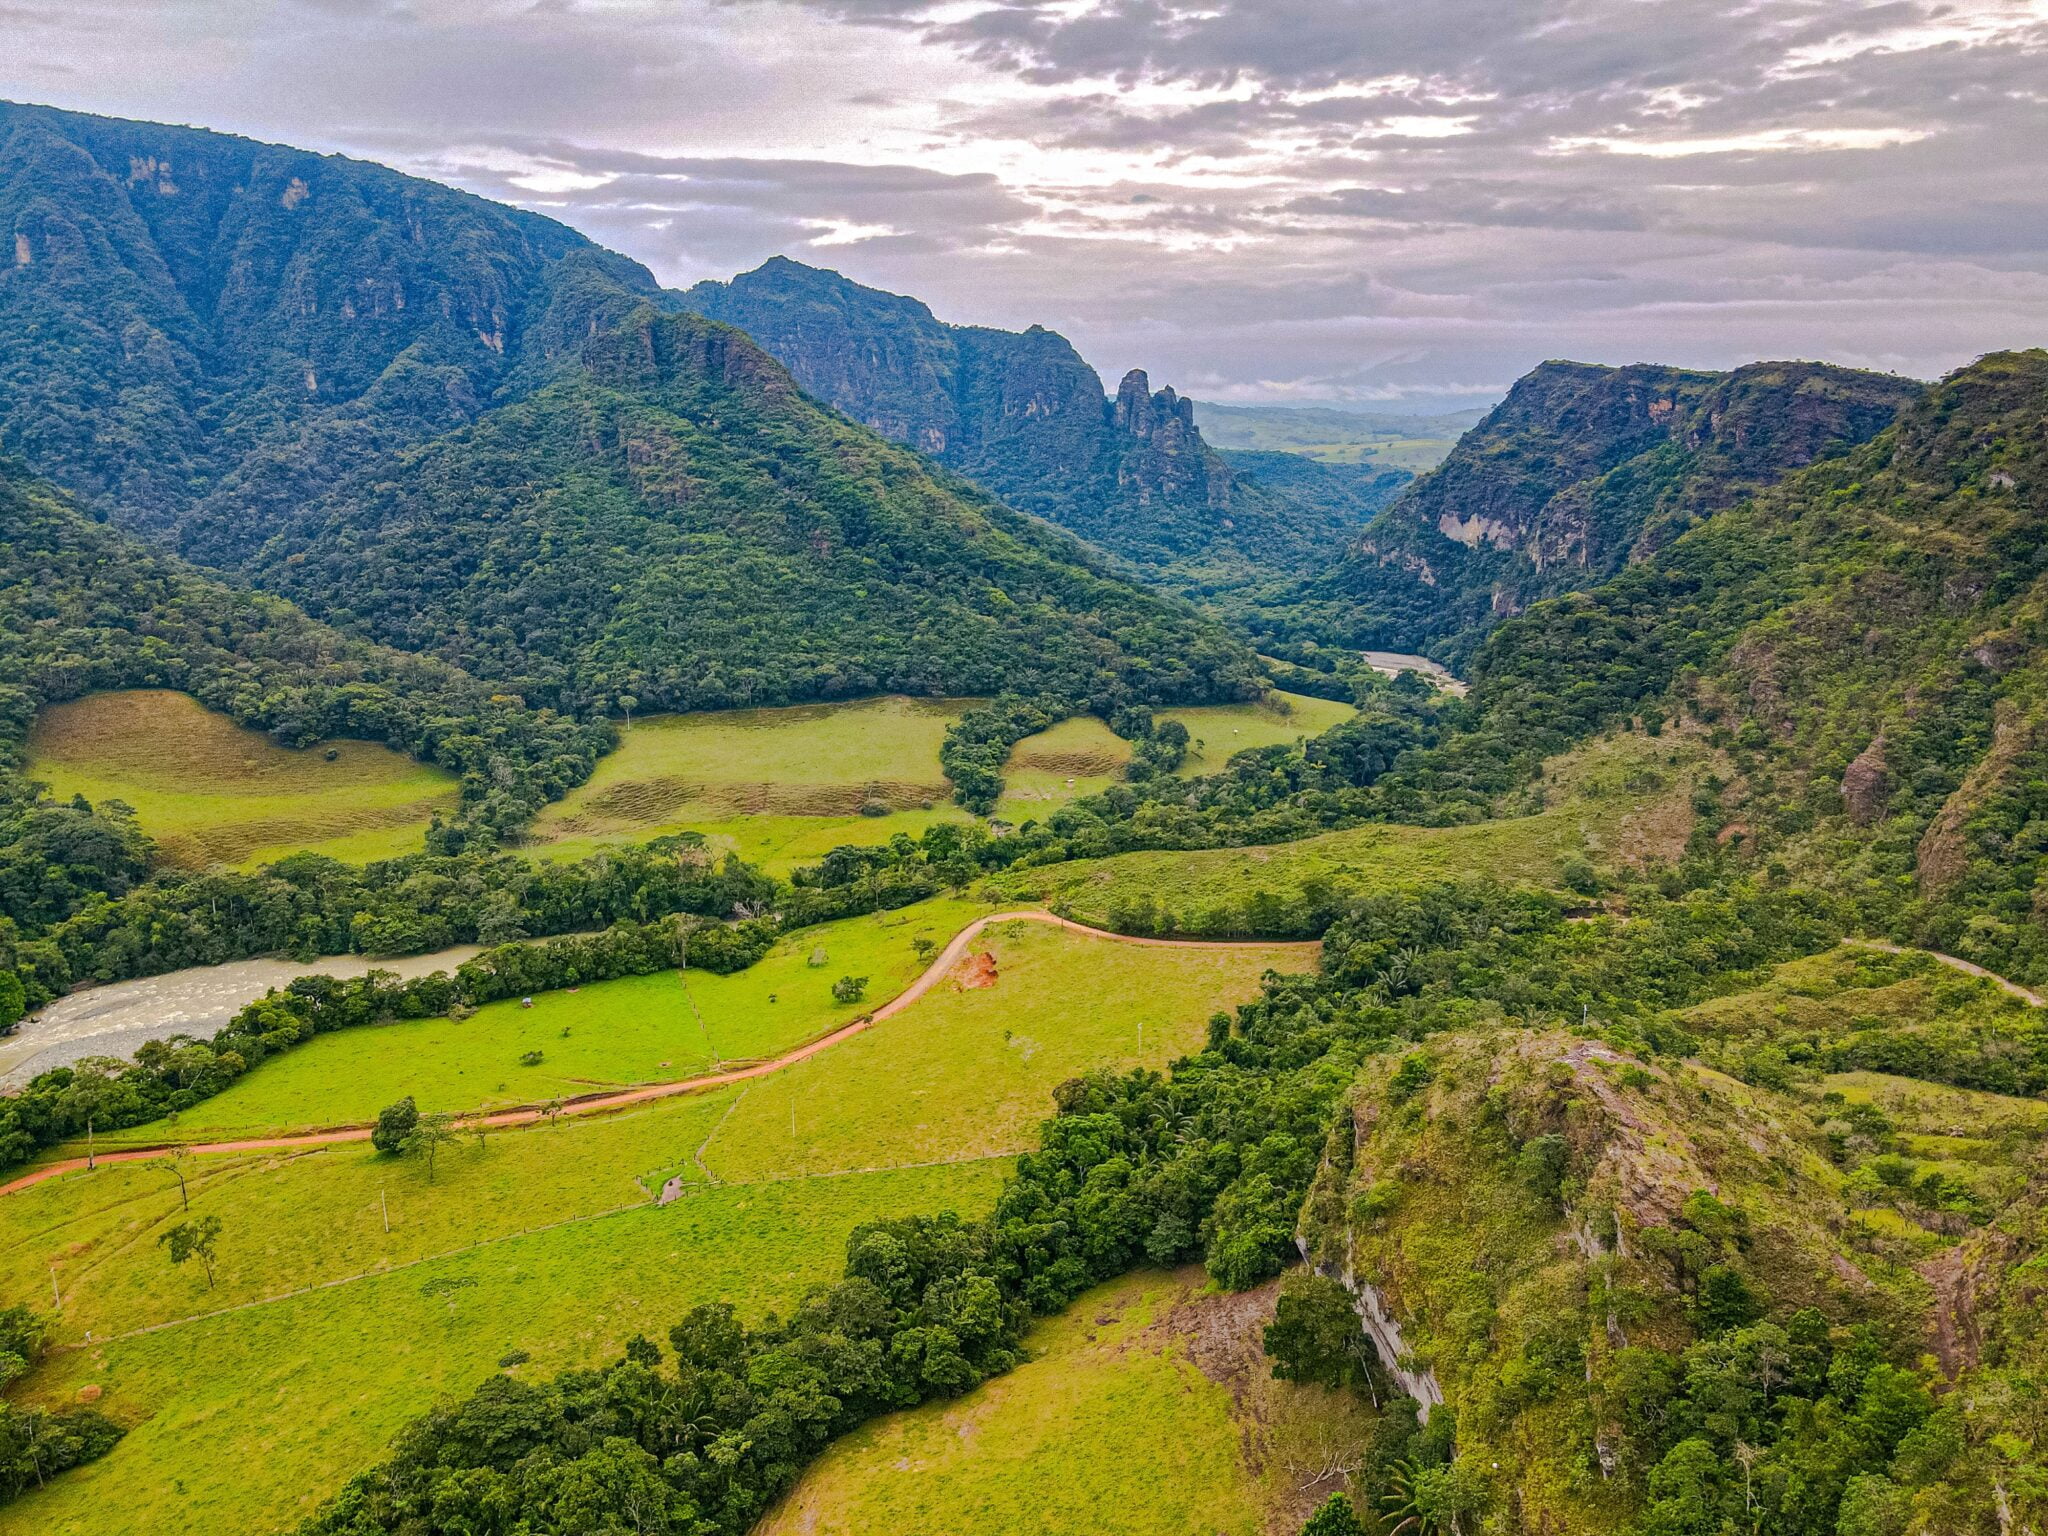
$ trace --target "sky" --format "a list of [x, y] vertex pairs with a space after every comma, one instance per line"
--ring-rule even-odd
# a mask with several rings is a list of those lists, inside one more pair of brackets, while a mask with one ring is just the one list
[[925, 300], [948, 321], [1062, 330], [1111, 379], [1134, 365], [1202, 400], [1444, 410], [1489, 400], [1542, 358], [1718, 366], [1803, 356], [1931, 378], [1989, 349], [2048, 344], [2048, 0], [628, 0], [0, 0], [0, 97], [215, 128], [365, 157], [548, 213], [643, 261], [667, 284], [730, 276], [778, 253]]

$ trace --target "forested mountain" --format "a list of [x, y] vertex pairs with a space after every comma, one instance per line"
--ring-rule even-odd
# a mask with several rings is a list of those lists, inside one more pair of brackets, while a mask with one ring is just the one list
[[1853, 895], [1865, 921], [2006, 969], [2039, 976], [2048, 959], [2038, 878], [2048, 846], [2048, 633], [2042, 577], [2048, 570], [2048, 351], [1992, 354], [1931, 388], [1888, 429], [1846, 457], [1821, 463], [1701, 524], [1594, 590], [1545, 601], [1493, 632], [1472, 663], [1476, 707], [1583, 734], [1633, 716], [1691, 714], [1723, 730], [1742, 772], [1728, 793], [1743, 809], [1735, 835], [1764, 862], [1777, 861]]
[[692, 309], [745, 330], [786, 365], [804, 389], [891, 438], [939, 460], [1012, 504], [1060, 524], [1144, 569], [1189, 580], [1304, 569], [1326, 555], [1330, 539], [1354, 530], [1401, 480], [1399, 472], [1364, 482], [1361, 491], [1301, 497], [1254, 465], [1248, 479], [1203, 440], [1192, 403], [1169, 388], [1154, 392], [1144, 371], [1132, 370], [1109, 399], [1100, 378], [1063, 336], [1037, 325], [1022, 333], [940, 322], [921, 301], [861, 286], [837, 274], [778, 257], [728, 282], [700, 283], [682, 296]]
[[[1097, 572], [1081, 549], [814, 405], [745, 336], [673, 310], [646, 272], [561, 225], [380, 168], [209, 133], [13, 106], [0, 108], [0, 228], [12, 231], [12, 261], [0, 266], [0, 442], [113, 517], [210, 564], [243, 570], [364, 635], [445, 657], [563, 708], [608, 709], [620, 695], [672, 706], [754, 703], [892, 689], [974, 693], [1017, 683], [1073, 696], [1236, 697], [1255, 687], [1250, 653], [1207, 622]], [[1153, 425], [1163, 444], [1186, 426], [1167, 401]]]
[[1548, 361], [1517, 382], [1507, 399], [1461, 439], [1443, 464], [1417, 482], [1375, 519], [1340, 567], [1304, 587], [1294, 615], [1302, 628], [1354, 644], [1421, 650], [1453, 662], [1464, 659], [1493, 624], [1544, 596], [1593, 585], [1669, 541], [1694, 521], [1734, 504], [1793, 470], [1845, 451], [1882, 430], [1922, 386], [1896, 377], [1809, 363], [1758, 363], [1722, 375], [1647, 365], [1616, 368]]

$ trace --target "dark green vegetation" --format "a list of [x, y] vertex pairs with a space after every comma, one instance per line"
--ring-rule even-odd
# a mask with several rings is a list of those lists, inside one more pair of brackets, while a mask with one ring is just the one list
[[1618, 369], [1551, 361], [1519, 380], [1504, 402], [1464, 436], [1447, 459], [1377, 518], [1341, 566], [1303, 586], [1298, 605], [1274, 620], [1274, 633], [1429, 654], [1462, 665], [1492, 625], [1539, 598], [1594, 584], [1666, 544], [1693, 522], [1737, 503], [1794, 470], [1844, 451], [1880, 432], [1923, 387], [1905, 379], [1809, 363], [1758, 363], [1721, 375], [1638, 364]]
[[1245, 648], [1202, 619], [1103, 575], [1070, 543], [802, 396], [779, 366], [737, 331], [680, 313], [642, 270], [556, 224], [364, 164], [189, 130], [0, 107], [0, 222], [17, 231], [14, 262], [0, 267], [0, 443], [113, 516], [212, 564], [238, 569], [348, 631], [445, 659], [507, 691], [575, 713], [760, 704], [891, 691], [960, 696], [1022, 682], [1084, 697], [1107, 687], [1162, 704], [1246, 697], [1257, 669]]
[[1185, 588], [1311, 568], [1383, 503], [1406, 472], [1344, 471], [1269, 461], [1267, 455], [1227, 462], [1202, 440], [1192, 404], [1169, 389], [1154, 393], [1143, 371], [1130, 372], [1110, 400], [1099, 377], [1065, 338], [1038, 325], [1023, 333], [945, 324], [918, 300], [863, 287], [838, 275], [778, 257], [728, 283], [702, 283], [681, 296], [696, 311], [742, 328], [785, 365], [804, 389], [884, 435], [928, 454], [1011, 504], [1059, 524], [1155, 576]]

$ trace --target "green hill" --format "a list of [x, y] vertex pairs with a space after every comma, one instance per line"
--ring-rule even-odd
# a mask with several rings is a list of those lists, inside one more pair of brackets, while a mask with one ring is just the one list
[[110, 515], [211, 564], [244, 571], [357, 634], [452, 660], [499, 684], [571, 709], [609, 710], [621, 696], [681, 709], [889, 691], [964, 694], [1017, 686], [1072, 695], [1192, 701], [1246, 696], [1258, 669], [1248, 651], [1202, 619], [1104, 576], [1078, 547], [808, 400], [773, 361], [736, 331], [679, 313], [643, 270], [553, 222], [368, 165], [208, 133], [13, 106], [0, 108], [0, 222], [16, 230], [14, 261], [0, 268], [0, 442]]
[[1580, 733], [1634, 715], [1692, 716], [1714, 731], [1732, 755], [1724, 832], [1760, 859], [1814, 874], [1854, 896], [1868, 924], [2034, 978], [2048, 973], [2048, 946], [2036, 884], [2048, 838], [2048, 653], [2043, 652], [2044, 570], [2048, 570], [2048, 352], [1995, 353], [1943, 380], [1865, 447], [1800, 474], [1697, 527], [1596, 590], [1542, 603], [1495, 632], [1473, 662], [1474, 700], [1482, 711]]

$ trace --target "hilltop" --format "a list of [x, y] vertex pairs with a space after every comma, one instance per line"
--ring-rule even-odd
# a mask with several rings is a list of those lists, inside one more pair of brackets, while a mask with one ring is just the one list
[[[863, 286], [836, 273], [778, 257], [727, 282], [702, 282], [681, 296], [691, 309], [742, 328], [787, 366], [804, 389], [893, 440], [914, 447], [1014, 505], [1057, 523], [1171, 585], [1307, 569], [1327, 552], [1329, 539], [1354, 531], [1404, 480], [1404, 471], [1349, 476], [1225, 457], [1203, 440], [1194, 403], [1169, 387], [1155, 391], [1145, 371], [1132, 369], [1109, 397], [1101, 379], [1066, 338], [1039, 325], [1020, 332], [942, 322], [919, 300]], [[1313, 477], [1311, 494], [1297, 495], [1292, 480]]]

